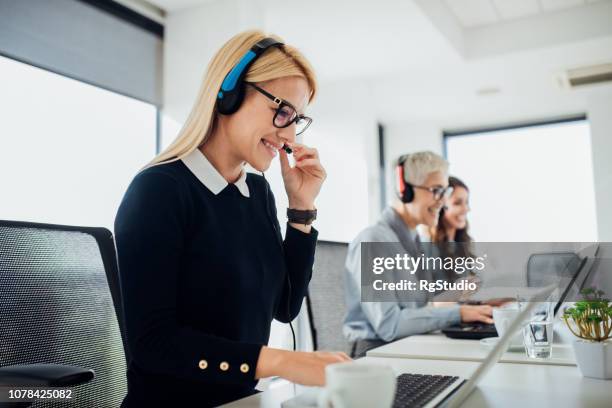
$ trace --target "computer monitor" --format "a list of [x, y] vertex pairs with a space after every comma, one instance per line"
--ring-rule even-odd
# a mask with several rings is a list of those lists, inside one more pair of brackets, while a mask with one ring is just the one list
[[578, 293], [579, 287], [577, 281], [580, 275], [584, 275], [586, 271], [585, 265], [587, 265], [588, 260], [593, 258], [584, 257], [581, 261], [579, 267], [559, 298], [554, 308], [554, 316], [556, 316], [562, 305], [566, 299], [570, 298], [570, 299]]
[[579, 284], [579, 292], [586, 288], [594, 286], [596, 281], [599, 276], [599, 270], [601, 263], [600, 250], [599, 246], [598, 246], [594, 256], [590, 260], [590, 262], [586, 269], [588, 271], [584, 274], [583, 278]]
[[583, 288], [590, 286], [595, 275], [594, 271], [596, 270], [600, 262], [599, 253], [600, 251], [599, 244], [594, 244], [579, 253], [583, 257], [576, 273], [567, 286], [555, 305], [554, 314], [556, 317], [562, 305], [566, 301], [574, 301]]
[[570, 251], [566, 251], [539, 253], [532, 254], [529, 258], [527, 265], [527, 283], [528, 287], [535, 288], [547, 286], [552, 284], [556, 286], [561, 292], [554, 308], [555, 317], [566, 299], [573, 299], [577, 294], [586, 274], [586, 266], [592, 258], [588, 256], [594, 253], [590, 250], [583, 250], [578, 253]]

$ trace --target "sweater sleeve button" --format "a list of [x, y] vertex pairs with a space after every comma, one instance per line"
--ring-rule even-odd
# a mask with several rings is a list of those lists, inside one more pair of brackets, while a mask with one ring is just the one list
[[203, 370], [207, 368], [208, 366], [208, 362], [206, 360], [202, 359], [203, 360], [200, 360], [198, 364], [199, 368]]
[[248, 364], [244, 363], [240, 365], [240, 371], [243, 373], [247, 373], [249, 371], [249, 367]]
[[219, 366], [222, 371], [227, 371], [229, 368], [229, 364], [226, 362], [224, 361], [220, 363], [220, 366]]

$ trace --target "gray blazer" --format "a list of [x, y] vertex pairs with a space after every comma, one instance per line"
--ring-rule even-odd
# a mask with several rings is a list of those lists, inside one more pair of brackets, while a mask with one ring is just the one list
[[[441, 307], [428, 306], [429, 298], [424, 291], [410, 292], [411, 299], [404, 297], [393, 302], [361, 302], [361, 242], [382, 242], [397, 243], [397, 248], [393, 245], [388, 246], [389, 257], [399, 253], [407, 253], [412, 256], [419, 256], [422, 252], [416, 231], [408, 229], [404, 222], [393, 208], [389, 207], [383, 211], [380, 219], [376, 224], [365, 229], [350, 243], [345, 264], [345, 295], [347, 306], [347, 314], [344, 321], [343, 332], [346, 338], [351, 341], [362, 339], [380, 339], [386, 341], [391, 341], [411, 335], [433, 331], [460, 322], [459, 306]], [[415, 275], [413, 279], [432, 278], [429, 276]]]

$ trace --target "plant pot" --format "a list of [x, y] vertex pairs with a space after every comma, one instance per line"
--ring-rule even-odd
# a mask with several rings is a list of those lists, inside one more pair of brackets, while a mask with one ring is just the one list
[[577, 364], [583, 376], [598, 379], [612, 379], [612, 341], [608, 340], [603, 342], [597, 342], [582, 340], [578, 340], [573, 343]]

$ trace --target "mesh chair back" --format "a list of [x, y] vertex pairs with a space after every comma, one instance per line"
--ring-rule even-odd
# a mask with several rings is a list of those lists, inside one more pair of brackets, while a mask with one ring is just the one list
[[49, 363], [73, 365], [95, 370], [95, 377], [91, 382], [73, 388], [72, 400], [38, 401], [32, 407], [118, 407], [127, 392], [125, 354], [117, 313], [121, 300], [111, 295], [110, 287], [118, 295], [117, 266], [112, 234], [104, 228], [87, 228], [5, 221], [0, 221], [0, 366], [40, 363]]
[[342, 333], [343, 322], [346, 312], [346, 308], [344, 288], [344, 264], [346, 259], [348, 244], [335, 242], [318, 241], [313, 269], [313, 275], [309, 287], [307, 302], [313, 341], [315, 350], [342, 351], [349, 352], [349, 346]]

